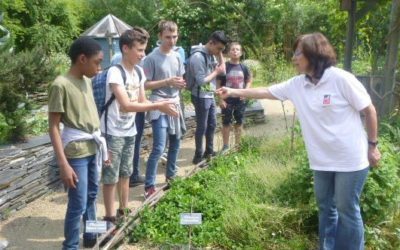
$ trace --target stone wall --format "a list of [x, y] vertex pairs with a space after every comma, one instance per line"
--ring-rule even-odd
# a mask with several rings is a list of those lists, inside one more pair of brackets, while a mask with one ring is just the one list
[[[11, 213], [21, 209], [34, 200], [46, 194], [62, 187], [59, 177], [58, 169], [55, 163], [53, 149], [50, 142], [49, 135], [32, 138], [26, 143], [8, 146], [0, 148], [0, 219], [5, 219]], [[250, 125], [265, 122], [265, 117], [263, 107], [256, 101], [251, 107], [247, 108], [245, 113], [246, 123]], [[187, 127], [187, 131], [185, 138], [193, 137], [196, 126], [194, 112], [188, 111], [185, 115], [185, 119]], [[150, 125], [146, 122], [142, 147], [142, 153], [148, 152], [151, 141], [151, 130]], [[222, 120], [219, 117], [218, 124]]]

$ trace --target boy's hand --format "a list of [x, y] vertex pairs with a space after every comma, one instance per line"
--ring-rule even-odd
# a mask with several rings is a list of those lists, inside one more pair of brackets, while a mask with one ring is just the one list
[[177, 77], [172, 77], [168, 79], [168, 82], [169, 86], [175, 87], [176, 88], [181, 89], [185, 87], [186, 87], [186, 83], [184, 79], [182, 78], [184, 77], [180, 77], [176, 76]]
[[178, 117], [179, 113], [177, 109], [174, 101], [168, 100], [164, 100], [156, 103], [159, 105], [158, 108], [161, 112], [166, 113], [166, 114], [171, 116]]
[[107, 150], [108, 158], [105, 162], [104, 160], [104, 166], [106, 167], [110, 167], [111, 165], [112, 158], [112, 154], [110, 150]]
[[78, 178], [76, 174], [72, 168], [68, 163], [63, 163], [65, 164], [60, 165], [60, 175], [61, 179], [64, 184], [65, 187], [70, 188], [76, 188], [76, 183], [80, 182], [79, 181]]
[[221, 63], [219, 64], [218, 64], [216, 68], [215, 67], [215, 71], [217, 72], [217, 75], [224, 75], [226, 71], [225, 64], [226, 63]]
[[218, 89], [214, 92], [217, 94], [223, 99], [227, 99], [225, 98], [232, 96], [232, 91], [234, 91], [230, 88], [226, 87], [222, 87]]
[[227, 105], [227, 104], [222, 98], [219, 102], [219, 105], [221, 109], [225, 109]]

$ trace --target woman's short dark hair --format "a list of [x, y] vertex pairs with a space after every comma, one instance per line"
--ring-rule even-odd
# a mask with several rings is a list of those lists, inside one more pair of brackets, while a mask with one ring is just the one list
[[298, 37], [294, 45], [294, 51], [298, 48], [300, 48], [304, 57], [308, 60], [309, 64], [309, 70], [312, 71], [312, 77], [319, 79], [321, 78], [326, 68], [337, 64], [336, 54], [332, 46], [328, 40], [323, 34], [317, 32], [315, 33], [305, 34]]
[[95, 55], [101, 51], [102, 50], [100, 45], [97, 41], [92, 38], [88, 37], [81, 37], [77, 39], [72, 43], [68, 54], [71, 60], [72, 64], [75, 64], [79, 56], [82, 54], [89, 58]]
[[127, 45], [131, 49], [134, 44], [134, 42], [138, 42], [140, 44], [146, 44], [149, 38], [149, 33], [144, 29], [140, 27], [133, 27], [133, 28], [122, 33], [121, 37], [120, 35], [119, 46], [122, 53], [123, 45]]

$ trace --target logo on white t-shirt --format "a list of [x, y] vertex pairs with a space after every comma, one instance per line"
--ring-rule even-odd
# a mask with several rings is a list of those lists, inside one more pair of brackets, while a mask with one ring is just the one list
[[330, 105], [331, 103], [331, 95], [324, 95], [323, 100], [323, 105]]

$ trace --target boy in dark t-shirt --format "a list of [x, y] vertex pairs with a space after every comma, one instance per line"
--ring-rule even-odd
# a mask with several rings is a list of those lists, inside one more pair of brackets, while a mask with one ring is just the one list
[[[224, 86], [237, 89], [241, 89], [250, 88], [252, 81], [252, 77], [248, 68], [244, 64], [240, 63], [240, 58], [242, 55], [242, 48], [240, 44], [236, 42], [230, 43], [229, 55], [230, 61], [226, 63], [226, 74], [218, 78], [219, 87]], [[225, 100], [221, 99], [219, 103], [221, 108], [223, 129], [222, 127], [223, 145], [222, 153], [229, 149], [229, 141], [230, 129], [233, 117], [235, 121], [234, 129], [235, 133], [235, 145], [239, 144], [243, 128], [243, 117], [246, 105], [246, 101], [242, 98], [229, 97]]]

